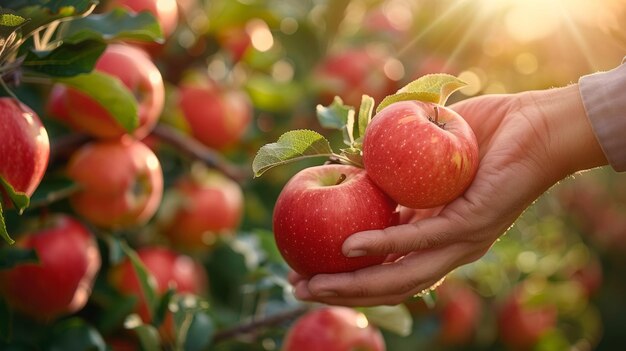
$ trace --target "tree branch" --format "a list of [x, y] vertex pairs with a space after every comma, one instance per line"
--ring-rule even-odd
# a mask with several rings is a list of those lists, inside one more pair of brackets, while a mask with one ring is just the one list
[[250, 333], [260, 328], [269, 327], [277, 325], [300, 316], [308, 311], [311, 307], [307, 305], [297, 307], [297, 308], [273, 315], [231, 328], [219, 331], [214, 335], [213, 342], [215, 344], [240, 335]]
[[188, 156], [195, 158], [205, 163], [208, 167], [217, 169], [230, 178], [240, 183], [250, 178], [250, 172], [245, 171], [242, 167], [237, 166], [225, 159], [217, 152], [207, 147], [196, 140], [187, 136], [173, 128], [159, 123], [152, 131], [152, 135], [182, 152]]

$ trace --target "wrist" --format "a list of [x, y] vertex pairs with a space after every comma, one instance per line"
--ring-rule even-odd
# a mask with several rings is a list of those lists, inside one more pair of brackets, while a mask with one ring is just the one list
[[536, 115], [538, 125], [545, 126], [547, 133], [544, 133], [543, 142], [549, 158], [561, 178], [565, 177], [576, 172], [609, 164], [594, 133], [590, 122], [587, 117], [577, 83], [565, 87], [539, 91], [529, 92], [532, 101], [539, 112]]

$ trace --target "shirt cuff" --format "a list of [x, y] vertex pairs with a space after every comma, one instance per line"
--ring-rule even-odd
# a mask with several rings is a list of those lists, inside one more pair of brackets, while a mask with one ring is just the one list
[[626, 57], [622, 65], [608, 72], [601, 72], [584, 76], [579, 79], [579, 89], [586, 112], [596, 137], [610, 165], [618, 172], [626, 171], [626, 62]]

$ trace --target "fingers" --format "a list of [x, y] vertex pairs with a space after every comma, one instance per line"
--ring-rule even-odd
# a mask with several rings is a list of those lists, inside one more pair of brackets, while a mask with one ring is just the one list
[[352, 299], [356, 299], [361, 303], [384, 300], [386, 304], [396, 304], [430, 286], [439, 280], [451, 270], [458, 266], [458, 261], [465, 261], [464, 252], [468, 250], [466, 245], [457, 245], [438, 250], [412, 253], [393, 263], [369, 267], [354, 272], [334, 274], [321, 274], [313, 277], [309, 280], [300, 280], [295, 287], [295, 294], [299, 299], [312, 300], [329, 303]]
[[437, 248], [447, 245], [459, 240], [457, 235], [452, 230], [454, 223], [450, 220], [443, 216], [439, 216], [425, 219], [414, 223], [390, 227], [380, 230], [374, 230], [366, 231], [352, 235], [345, 240], [342, 249], [343, 253], [348, 257], [356, 257], [368, 255], [377, 255], [400, 254]]

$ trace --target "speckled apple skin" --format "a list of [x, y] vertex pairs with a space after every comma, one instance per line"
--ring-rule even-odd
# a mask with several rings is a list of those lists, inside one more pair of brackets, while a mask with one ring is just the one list
[[[366, 171], [370, 177], [384, 192], [401, 205], [412, 208], [421, 209], [445, 205], [464, 193], [474, 179], [479, 163], [478, 145], [472, 129], [462, 117], [451, 109], [431, 103], [416, 101], [401, 101], [388, 106], [375, 115], [366, 130], [363, 145], [363, 159]], [[434, 107], [438, 108], [438, 124], [431, 121], [435, 116]]]
[[[285, 186], [278, 198], [274, 209], [273, 222], [274, 234], [279, 251], [292, 269], [303, 276], [311, 276], [321, 273], [349, 272], [372, 265], [380, 264], [385, 260], [385, 256], [370, 256], [351, 258], [344, 256], [341, 249], [343, 243], [348, 236], [361, 231], [386, 228], [398, 223], [397, 204], [380, 190], [368, 177], [364, 169], [343, 165], [325, 165], [305, 169], [296, 174]], [[343, 173], [347, 177], [338, 185], [334, 185]]]

